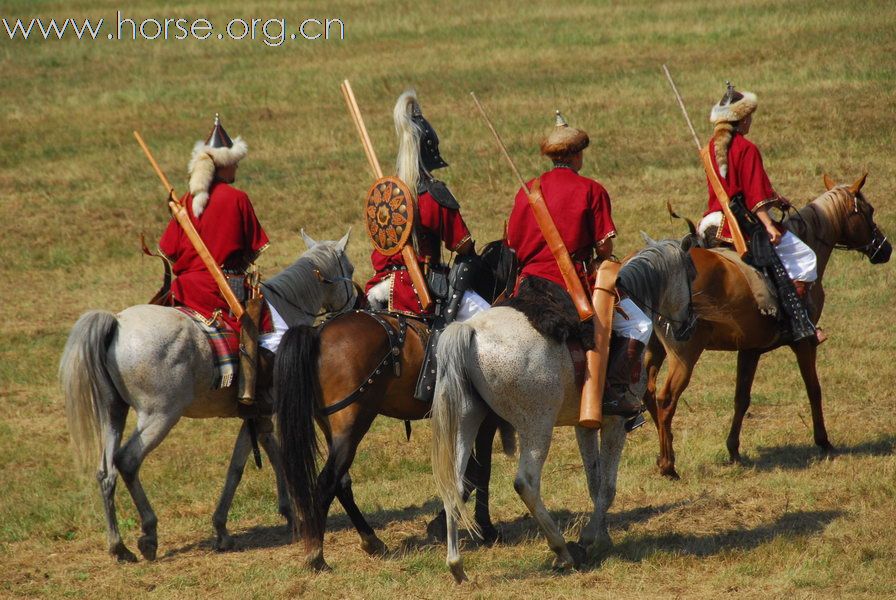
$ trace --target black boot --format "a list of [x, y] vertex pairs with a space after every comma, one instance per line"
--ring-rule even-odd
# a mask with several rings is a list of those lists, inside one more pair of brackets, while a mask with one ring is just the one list
[[641, 360], [644, 344], [634, 339], [614, 336], [611, 340], [605, 392], [602, 406], [604, 415], [615, 415], [631, 417], [635, 417], [645, 410], [641, 401], [635, 394], [631, 386], [640, 380]]

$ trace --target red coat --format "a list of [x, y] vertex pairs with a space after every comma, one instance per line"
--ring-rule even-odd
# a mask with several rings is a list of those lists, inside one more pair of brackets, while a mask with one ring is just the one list
[[[471, 238], [470, 233], [459, 211], [441, 206], [427, 191], [417, 197], [417, 210], [419, 218], [415, 225], [415, 233], [417, 237], [418, 259], [422, 271], [425, 264], [440, 264], [441, 243], [452, 253]], [[371, 260], [376, 273], [367, 283], [366, 291], [387, 278], [393, 278], [389, 302], [389, 311], [415, 315], [432, 314], [423, 310], [419, 298], [411, 280], [401, 252], [387, 257], [376, 250], [372, 251]]]
[[[715, 155], [715, 140], [711, 141], [709, 151], [713, 166], [730, 198], [738, 193], [743, 192], [747, 208], [754, 211], [768, 204], [778, 202], [778, 196], [772, 187], [764, 168], [761, 155], [757, 147], [742, 135], [735, 133], [729, 147], [727, 177], [721, 177]], [[721, 204], [707, 178], [709, 190], [708, 208], [704, 215], [722, 210]], [[723, 215], [722, 224], [717, 235], [719, 239], [729, 242], [733, 242], [728, 224]]]
[[[605, 188], [597, 181], [584, 177], [567, 167], [557, 167], [540, 176], [542, 193], [548, 210], [567, 249], [572, 257], [577, 271], [587, 292], [594, 286], [586, 269], [595, 245], [617, 235], [611, 214], [611, 201]], [[517, 194], [512, 212], [508, 223], [507, 242], [516, 252], [520, 265], [520, 280], [528, 276], [542, 277], [565, 287], [559, 267], [545, 240], [528, 203], [527, 195], [521, 188]]]
[[[207, 206], [198, 219], [194, 216], [192, 208], [193, 197], [187, 193], [183, 199], [190, 219], [215, 261], [226, 270], [244, 270], [268, 246], [269, 241], [256, 216], [248, 196], [243, 192], [225, 183], [213, 183], [210, 191]], [[176, 301], [195, 310], [208, 319], [216, 310], [220, 310], [222, 319], [235, 330], [239, 332], [239, 324], [233, 316], [217, 285], [176, 220], [171, 219], [159, 243], [159, 248], [173, 263], [173, 272], [176, 277], [172, 283], [172, 291]], [[270, 317], [266, 310], [262, 331], [270, 330]]]

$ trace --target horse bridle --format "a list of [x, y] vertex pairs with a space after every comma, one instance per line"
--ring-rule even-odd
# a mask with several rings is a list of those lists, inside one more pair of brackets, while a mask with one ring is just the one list
[[[881, 251], [888, 240], [887, 236], [880, 230], [871, 217], [859, 208], [859, 199], [865, 200], [860, 191], [855, 193], [845, 189], [851, 197], [854, 209], [846, 215], [847, 220], [857, 214], [861, 216], [872, 235], [871, 239], [867, 244], [854, 246], [837, 243], [832, 244], [820, 238], [816, 237], [820, 243], [834, 250], [857, 251], [866, 256], [872, 262]], [[808, 228], [806, 221], [791, 204], [786, 210], [791, 214], [791, 218], [798, 218]], [[817, 210], [813, 206], [813, 211]]]
[[[338, 258], [340, 274], [333, 278], [326, 277], [319, 268], [315, 267], [312, 272], [318, 280], [320, 282], [327, 285], [335, 285], [341, 283], [346, 283], [346, 300], [338, 309], [326, 311], [322, 311], [315, 314], [302, 310], [306, 315], [316, 318], [341, 314], [347, 310], [353, 302], [356, 302], [359, 297], [363, 296], [363, 292], [359, 284], [347, 275], [341, 257]], [[355, 290], [355, 298], [352, 297], [352, 290]]]

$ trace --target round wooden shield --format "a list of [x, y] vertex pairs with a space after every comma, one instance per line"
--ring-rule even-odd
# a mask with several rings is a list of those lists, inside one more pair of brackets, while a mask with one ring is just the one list
[[414, 217], [413, 198], [407, 185], [397, 177], [390, 176], [377, 179], [368, 192], [365, 207], [365, 216], [368, 234], [377, 250], [386, 256], [390, 256], [400, 252], [407, 242], [412, 231]]

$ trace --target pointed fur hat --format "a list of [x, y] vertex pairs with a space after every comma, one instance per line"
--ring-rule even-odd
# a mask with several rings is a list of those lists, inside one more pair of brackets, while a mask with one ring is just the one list
[[554, 160], [561, 159], [566, 156], [577, 153], [587, 148], [590, 142], [588, 134], [581, 130], [570, 127], [558, 109], [555, 114], [555, 126], [542, 141], [540, 147], [542, 154]]
[[193, 197], [193, 213], [198, 218], [207, 206], [209, 189], [214, 179], [216, 167], [224, 167], [236, 164], [247, 155], [247, 144], [238, 136], [235, 141], [231, 139], [221, 124], [217, 113], [213, 128], [206, 141], [198, 140], [194, 146], [188, 170], [190, 176], [189, 190]]
[[710, 117], [710, 122], [714, 124], [722, 122], [737, 122], [747, 117], [756, 110], [758, 103], [756, 95], [750, 92], [740, 92], [735, 90], [733, 85], [726, 81], [727, 89], [721, 100], [713, 107]]

